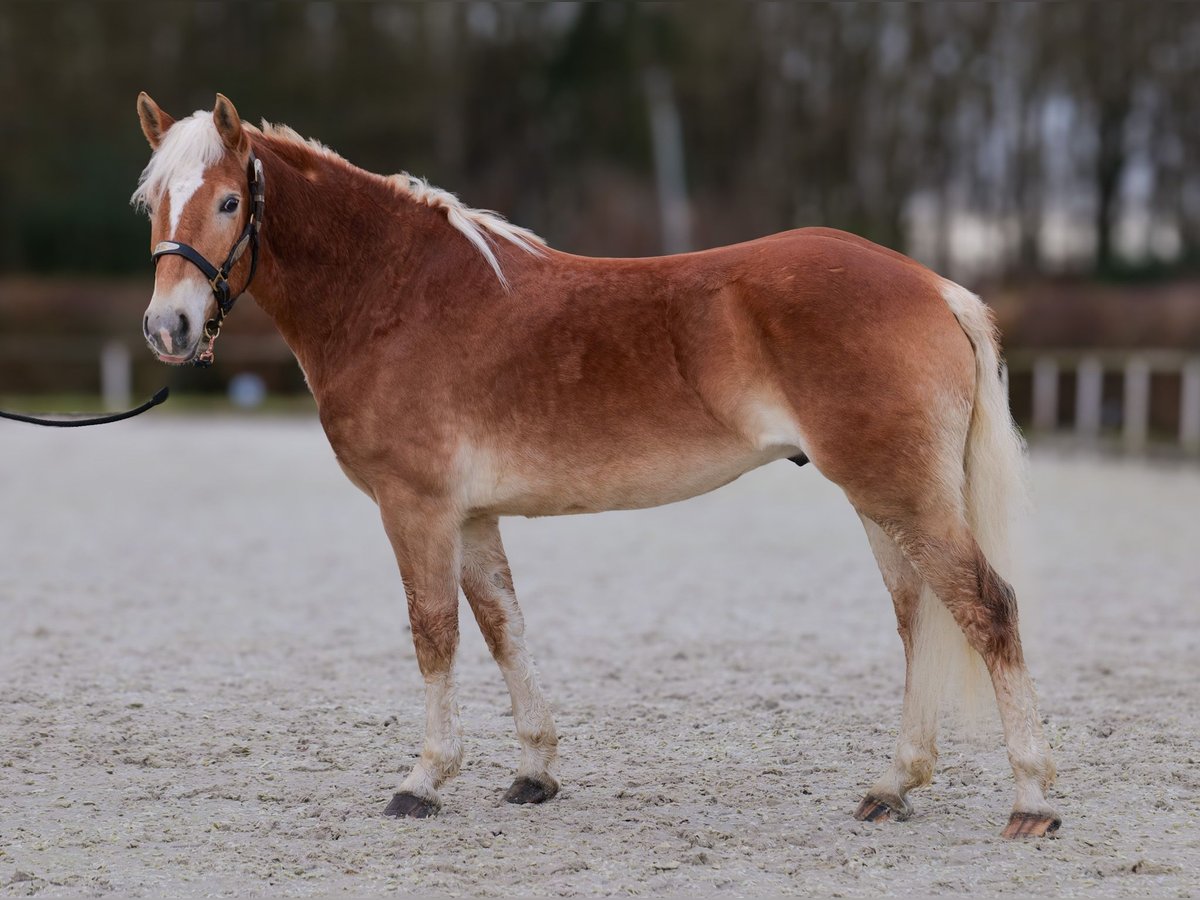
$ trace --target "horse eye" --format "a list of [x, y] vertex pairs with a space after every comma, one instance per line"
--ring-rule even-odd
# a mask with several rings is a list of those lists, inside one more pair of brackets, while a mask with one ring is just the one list
[[231, 213], [237, 210], [239, 203], [238, 197], [227, 197], [220, 206], [220, 211], [224, 213]]

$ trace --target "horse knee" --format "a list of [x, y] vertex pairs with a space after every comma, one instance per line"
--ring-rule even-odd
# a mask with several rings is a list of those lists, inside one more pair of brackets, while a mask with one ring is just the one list
[[427, 609], [418, 604], [410, 603], [410, 623], [418, 664], [422, 673], [426, 675], [447, 671], [452, 665], [458, 639], [458, 611], [456, 606], [449, 609]]

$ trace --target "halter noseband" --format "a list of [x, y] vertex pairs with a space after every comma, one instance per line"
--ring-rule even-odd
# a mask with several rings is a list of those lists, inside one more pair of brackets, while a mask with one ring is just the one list
[[[204, 336], [208, 338], [208, 347], [194, 358], [193, 365], [203, 367], [212, 365], [214, 357], [213, 347], [225, 315], [230, 312], [239, 296], [249, 288], [257, 268], [259, 252], [259, 236], [265, 204], [265, 182], [262, 164], [251, 150], [248, 162], [248, 181], [252, 202], [250, 215], [244, 228], [220, 268], [216, 267], [194, 248], [187, 244], [175, 241], [161, 241], [152, 250], [152, 260], [156, 266], [161, 256], [178, 255], [189, 261], [203, 273], [212, 291], [218, 307], [216, 315], [204, 324]], [[250, 269], [246, 282], [236, 295], [231, 292], [228, 279], [233, 268], [249, 246], [251, 252]]]

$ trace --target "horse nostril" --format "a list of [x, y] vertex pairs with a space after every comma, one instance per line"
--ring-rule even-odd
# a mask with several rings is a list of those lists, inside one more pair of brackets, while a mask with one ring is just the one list
[[181, 312], [179, 315], [179, 326], [181, 334], [185, 335], [189, 334], [189, 320], [186, 314]]
[[144, 334], [148, 336], [149, 334], [148, 314], [144, 315], [143, 328]]

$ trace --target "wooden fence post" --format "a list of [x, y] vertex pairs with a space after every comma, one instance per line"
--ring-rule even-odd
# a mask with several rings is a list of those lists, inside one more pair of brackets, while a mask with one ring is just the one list
[[1144, 358], [1132, 355], [1126, 364], [1124, 375], [1123, 432], [1126, 448], [1134, 451], [1144, 449], [1148, 434], [1151, 376], [1150, 366]]
[[1057, 427], [1058, 405], [1058, 390], [1059, 370], [1057, 361], [1052, 357], [1044, 356], [1036, 359], [1033, 368], [1033, 404], [1032, 423], [1035, 430], [1040, 431], [1051, 432]]
[[101, 373], [101, 393], [104, 406], [109, 410], [119, 410], [127, 408], [130, 404], [132, 393], [132, 359], [128, 348], [122, 341], [109, 341], [102, 346], [100, 362]]
[[1193, 453], [1200, 453], [1200, 357], [1194, 357], [1185, 361], [1181, 371], [1180, 441], [1186, 451]]
[[1076, 409], [1076, 430], [1079, 436], [1085, 440], [1094, 440], [1100, 433], [1102, 416], [1103, 368], [1099, 359], [1094, 356], [1088, 356], [1080, 361], [1077, 372]]

